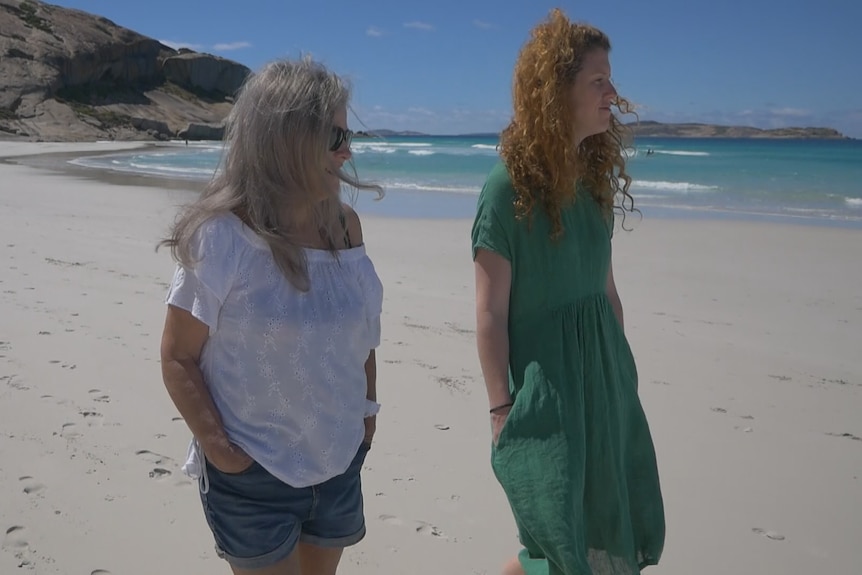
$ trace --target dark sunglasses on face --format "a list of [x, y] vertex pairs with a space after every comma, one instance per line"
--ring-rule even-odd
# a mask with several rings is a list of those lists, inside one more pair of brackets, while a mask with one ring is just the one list
[[353, 138], [354, 132], [348, 129], [345, 129], [338, 126], [333, 126], [331, 133], [329, 151], [336, 152], [344, 146], [349, 149]]

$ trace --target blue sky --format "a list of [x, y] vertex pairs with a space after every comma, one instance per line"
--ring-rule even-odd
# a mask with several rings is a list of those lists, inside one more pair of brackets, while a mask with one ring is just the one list
[[858, 0], [654, 0], [583, 1], [509, 0], [433, 0], [421, 3], [401, 0], [344, 1], [340, 0], [148, 0], [144, 3], [110, 0], [67, 0], [54, 3], [91, 12], [176, 47], [181, 45], [230, 58], [255, 69], [270, 60], [309, 53], [354, 83], [353, 107], [365, 126], [443, 134], [499, 131], [509, 119], [511, 74], [515, 58], [531, 27], [558, 5], [572, 18], [596, 25], [611, 36], [613, 76], [619, 92], [637, 104], [641, 120], [692, 121], [764, 127], [827, 126], [862, 139], [862, 35], [857, 31], [862, 18], [862, 3]]

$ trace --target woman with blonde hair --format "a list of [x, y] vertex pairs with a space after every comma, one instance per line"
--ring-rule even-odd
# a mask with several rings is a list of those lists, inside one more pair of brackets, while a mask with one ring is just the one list
[[165, 242], [179, 263], [167, 297], [167, 313], [161, 347], [163, 382], [193, 435], [185, 472], [198, 480], [204, 512], [219, 555], [227, 560], [234, 574], [276, 575], [334, 575], [344, 548], [360, 541], [365, 533], [360, 472], [374, 434], [377, 409], [375, 348], [379, 345], [382, 286], [367, 255], [357, 214], [340, 200], [341, 184], [375, 190], [342, 170], [350, 158], [351, 131], [347, 127], [348, 88], [340, 78], [310, 59], [272, 62], [245, 82], [228, 120], [223, 166], [199, 198], [182, 212]]
[[490, 404], [493, 469], [511, 505], [524, 549], [505, 566], [505, 574], [631, 575], [659, 561], [665, 533], [663, 505], [653, 444], [638, 394], [635, 362], [623, 331], [623, 312], [612, 273], [611, 250], [615, 210], [622, 213], [633, 210], [623, 152], [623, 126], [611, 110], [629, 112], [629, 105], [611, 85], [608, 36], [591, 26], [570, 22], [558, 9], [534, 30], [520, 54], [514, 72], [514, 118], [501, 135], [501, 162], [490, 172], [480, 196], [472, 234], [476, 279], [477, 345]]

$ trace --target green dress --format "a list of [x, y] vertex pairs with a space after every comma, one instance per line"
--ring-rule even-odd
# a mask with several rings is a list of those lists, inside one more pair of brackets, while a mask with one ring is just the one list
[[509, 500], [524, 548], [519, 556], [527, 575], [630, 575], [658, 562], [663, 547], [665, 531], [664, 513], [654, 448], [637, 391], [637, 373], [632, 353], [605, 291], [611, 256], [612, 215], [606, 215], [589, 193], [580, 189], [574, 202], [562, 211], [563, 236], [556, 240], [550, 239], [550, 221], [541, 209], [534, 210], [531, 227], [526, 219], [516, 220], [513, 202], [515, 193], [505, 167], [501, 162], [492, 170], [481, 193], [472, 233], [473, 256], [479, 248], [496, 252], [510, 261], [512, 269], [508, 330], [510, 346], [509, 377], [514, 404], [492, 452], [492, 467]]

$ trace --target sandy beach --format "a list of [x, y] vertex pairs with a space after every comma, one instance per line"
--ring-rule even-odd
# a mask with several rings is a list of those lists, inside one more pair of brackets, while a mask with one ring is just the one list
[[[857, 573], [862, 560], [862, 230], [752, 222], [645, 219], [614, 235], [615, 275], [625, 308], [626, 328], [640, 371], [640, 391], [656, 443], [669, 530], [661, 564], [644, 572], [658, 575]], [[180, 206], [193, 194], [167, 182], [87, 177], [88, 171], [50, 171], [12, 162], [0, 162], [0, 541], [0, 575], [23, 573], [77, 575], [228, 574], [228, 566], [216, 557], [193, 483], [179, 471], [190, 435], [160, 382], [159, 351], [165, 295], [174, 267], [168, 251], [153, 251]], [[367, 246], [385, 286], [383, 343], [378, 352], [378, 394], [383, 407], [363, 475], [368, 536], [346, 552], [340, 574], [497, 574], [501, 563], [520, 548], [507, 504], [490, 471], [487, 402], [474, 345], [473, 276], [469, 242], [470, 220], [417, 220], [367, 216], [362, 221]], [[47, 153], [85, 153], [128, 147], [116, 144], [41, 144], [0, 141], [0, 157]]]

